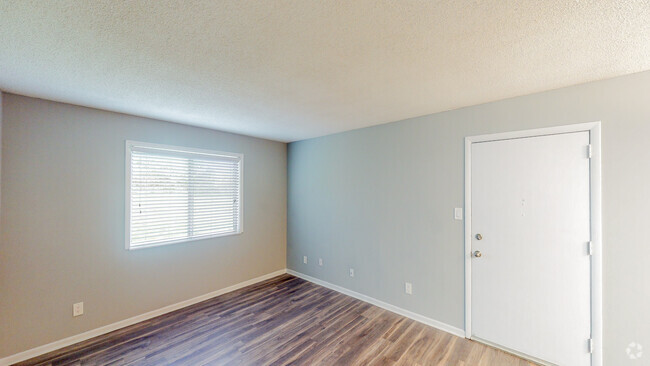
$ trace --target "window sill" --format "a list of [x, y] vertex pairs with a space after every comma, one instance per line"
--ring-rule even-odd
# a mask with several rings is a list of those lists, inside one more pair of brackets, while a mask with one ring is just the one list
[[130, 251], [138, 250], [169, 245], [176, 244], [191, 242], [201, 240], [230, 236], [234, 236], [238, 235], [243, 234], [243, 229], [242, 231], [230, 233], [226, 233], [214, 235], [204, 236], [192, 238], [183, 239], [147, 244], [143, 245], [133, 246], [127, 244], [126, 249]]

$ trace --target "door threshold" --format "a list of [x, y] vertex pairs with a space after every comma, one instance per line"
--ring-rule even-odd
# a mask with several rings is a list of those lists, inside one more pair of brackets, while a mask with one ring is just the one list
[[558, 366], [558, 365], [520, 352], [497, 344], [480, 338], [473, 335], [470, 339], [472, 340], [500, 350], [518, 357], [538, 364], [544, 366]]

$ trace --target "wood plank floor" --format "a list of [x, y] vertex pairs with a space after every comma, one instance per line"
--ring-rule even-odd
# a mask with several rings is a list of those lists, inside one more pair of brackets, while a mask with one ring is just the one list
[[23, 362], [17, 365], [454, 365], [471, 366], [475, 365], [528, 366], [533, 364], [501, 351], [444, 332], [339, 293], [289, 275], [283, 275], [141, 323]]

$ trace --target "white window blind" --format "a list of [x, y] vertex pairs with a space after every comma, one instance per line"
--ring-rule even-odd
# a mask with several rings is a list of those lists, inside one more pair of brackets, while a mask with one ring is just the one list
[[241, 188], [243, 156], [235, 154], [127, 141], [127, 248], [131, 249], [162, 245], [231, 234], [241, 233]]

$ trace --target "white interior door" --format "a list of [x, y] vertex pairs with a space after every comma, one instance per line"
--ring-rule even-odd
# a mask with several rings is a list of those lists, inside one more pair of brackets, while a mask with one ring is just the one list
[[480, 256], [471, 256], [471, 337], [554, 365], [587, 366], [591, 364], [588, 342], [591, 333], [590, 285], [590, 260], [588, 246], [590, 238], [590, 169], [588, 151], [589, 131], [474, 143], [471, 147], [471, 241], [472, 253], [480, 252]]

